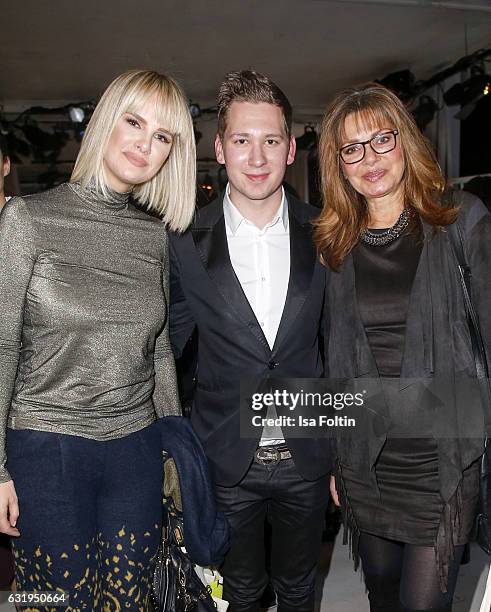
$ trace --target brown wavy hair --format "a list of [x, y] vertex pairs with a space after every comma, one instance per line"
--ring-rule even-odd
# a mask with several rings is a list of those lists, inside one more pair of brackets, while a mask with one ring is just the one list
[[405, 164], [403, 183], [406, 206], [412, 207], [424, 221], [437, 228], [449, 225], [455, 220], [458, 210], [451, 206], [445, 206], [445, 182], [430, 144], [420, 131], [411, 115], [396, 95], [383, 86], [376, 83], [368, 83], [361, 86], [346, 89], [340, 92], [327, 108], [322, 124], [319, 142], [319, 160], [323, 205], [322, 212], [314, 224], [314, 238], [318, 254], [322, 263], [336, 270], [358, 242], [361, 234], [367, 226], [369, 217], [365, 198], [357, 192], [343, 175], [338, 151], [345, 137], [344, 131], [345, 119], [354, 113], [362, 124], [378, 128], [397, 129]]

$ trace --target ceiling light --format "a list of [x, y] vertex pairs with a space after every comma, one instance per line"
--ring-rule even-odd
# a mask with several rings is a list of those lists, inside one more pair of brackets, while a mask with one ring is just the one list
[[459, 105], [463, 108], [454, 117], [463, 120], [470, 116], [476, 106], [477, 102], [485, 96], [490, 94], [491, 90], [491, 78], [480, 69], [476, 72], [471, 77], [462, 83], [458, 83], [451, 87], [443, 96], [446, 104], [450, 106]]
[[382, 79], [377, 81], [375, 81], [383, 85], [395, 93], [401, 100], [407, 100], [413, 96], [415, 80], [414, 74], [408, 69], [391, 73]]
[[318, 137], [315, 129], [314, 125], [309, 123], [305, 126], [304, 130], [304, 134], [296, 139], [296, 145], [298, 150], [308, 150], [312, 149], [317, 146]]
[[439, 108], [436, 102], [430, 97], [426, 95], [422, 95], [419, 99], [418, 105], [411, 111], [414, 118], [418, 127], [422, 130], [432, 121], [435, 115]]
[[202, 113], [201, 110], [200, 105], [196, 103], [190, 103], [189, 106], [189, 111], [193, 119], [196, 119], [200, 117]]
[[81, 123], [84, 121], [85, 115], [85, 111], [80, 107], [73, 106], [69, 107], [69, 116], [72, 122], [75, 123]]

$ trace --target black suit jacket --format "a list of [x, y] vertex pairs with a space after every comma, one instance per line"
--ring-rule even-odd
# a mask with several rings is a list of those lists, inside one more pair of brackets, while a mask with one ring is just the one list
[[[311, 236], [311, 220], [318, 215], [318, 210], [288, 195], [290, 242], [290, 275], [285, 307], [272, 351], [232, 268], [227, 242], [222, 196], [197, 213], [196, 220], [186, 233], [170, 235], [171, 282], [170, 331], [174, 354], [179, 357], [196, 324], [198, 331], [198, 381], [191, 418], [194, 427], [203, 444], [212, 468], [215, 481], [229, 487], [240, 481], [250, 465], [261, 434], [259, 427], [256, 438], [240, 438], [240, 378], [265, 379], [272, 376], [276, 378], [313, 378], [323, 376], [323, 366], [319, 349], [319, 335], [323, 309], [326, 273], [317, 259]], [[314, 480], [330, 471], [329, 440], [288, 438], [286, 431], [285, 436], [296, 466], [305, 479]]]

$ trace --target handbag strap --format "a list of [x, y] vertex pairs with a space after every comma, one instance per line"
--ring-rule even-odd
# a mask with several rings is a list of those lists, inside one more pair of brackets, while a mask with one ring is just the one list
[[449, 233], [453, 249], [458, 265], [466, 312], [471, 339], [473, 353], [476, 366], [477, 378], [488, 378], [489, 375], [484, 344], [479, 324], [478, 316], [473, 304], [471, 296], [471, 283], [472, 273], [466, 257], [462, 231], [458, 221], [449, 226]]
[[[453, 224], [449, 226], [449, 232], [450, 240], [454, 254], [458, 264], [459, 274], [464, 300], [476, 371], [484, 407], [491, 405], [491, 391], [489, 381], [489, 375], [485, 348], [479, 324], [478, 316], [473, 304], [471, 296], [471, 280], [472, 276], [471, 269], [467, 261], [463, 237], [461, 228], [457, 219]], [[488, 439], [486, 436], [486, 447], [488, 444]], [[487, 423], [486, 414], [485, 417]]]

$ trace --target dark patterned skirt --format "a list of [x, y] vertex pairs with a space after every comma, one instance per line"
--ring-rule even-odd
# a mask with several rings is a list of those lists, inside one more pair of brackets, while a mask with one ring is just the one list
[[[161, 501], [162, 473], [161, 437], [158, 428], [152, 426], [118, 439], [99, 441], [68, 435], [29, 430], [7, 430], [8, 468], [13, 478], [19, 500], [20, 515], [17, 525], [21, 535], [13, 541], [17, 589], [31, 593], [47, 592], [68, 597], [71, 612], [100, 612], [104, 610], [146, 612], [151, 608], [151, 584], [161, 533], [162, 505]], [[58, 612], [61, 608], [46, 605], [34, 605], [26, 609]]]

